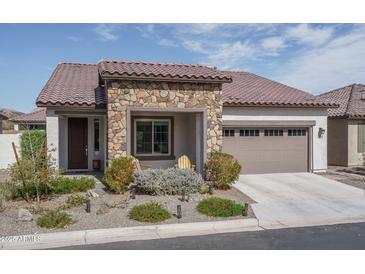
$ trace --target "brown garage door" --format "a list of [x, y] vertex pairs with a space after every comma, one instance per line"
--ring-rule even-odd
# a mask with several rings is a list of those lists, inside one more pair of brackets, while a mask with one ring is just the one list
[[301, 128], [238, 128], [223, 128], [223, 151], [232, 155], [239, 161], [242, 166], [242, 174], [261, 173], [296, 172], [304, 172], [308, 171], [308, 133], [307, 129]]

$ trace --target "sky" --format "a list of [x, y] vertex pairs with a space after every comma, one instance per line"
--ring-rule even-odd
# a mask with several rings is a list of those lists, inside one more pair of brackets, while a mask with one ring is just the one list
[[354, 83], [365, 83], [365, 24], [0, 24], [0, 76], [2, 84], [0, 88], [0, 108], [9, 108], [25, 112], [31, 111], [35, 106], [36, 98], [58, 63], [67, 62], [95, 63], [101, 60], [121, 60], [203, 64], [226, 70], [242, 70], [254, 73], [315, 94], [324, 92]]

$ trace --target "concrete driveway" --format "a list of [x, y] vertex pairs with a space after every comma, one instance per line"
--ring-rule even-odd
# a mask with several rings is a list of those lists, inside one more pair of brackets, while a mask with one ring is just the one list
[[365, 221], [365, 197], [364, 190], [354, 187], [311, 173], [277, 173], [275, 174], [241, 175], [235, 187], [249, 196], [258, 203], [252, 204], [252, 208], [262, 227], [287, 227], [356, 222]]

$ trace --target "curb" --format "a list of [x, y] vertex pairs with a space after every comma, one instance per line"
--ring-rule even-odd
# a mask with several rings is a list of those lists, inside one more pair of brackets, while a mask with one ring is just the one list
[[4, 240], [0, 244], [0, 249], [38, 249], [53, 248], [78, 245], [96, 244], [123, 241], [148, 240], [189, 236], [205, 235], [232, 232], [255, 231], [263, 229], [258, 224], [258, 220], [254, 218], [231, 220], [224, 221], [191, 223], [156, 225], [131, 227], [74, 231], [24, 235], [16, 236], [4, 237]]

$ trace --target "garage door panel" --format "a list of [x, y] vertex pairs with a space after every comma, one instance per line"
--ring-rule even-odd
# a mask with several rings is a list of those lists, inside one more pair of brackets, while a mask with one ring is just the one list
[[223, 137], [223, 151], [232, 155], [239, 161], [242, 166], [242, 173], [246, 174], [255, 173], [295, 172], [303, 172], [308, 171], [308, 134], [305, 136], [288, 136], [288, 131], [284, 130], [283, 136], [264, 136], [264, 129], [260, 129], [260, 136], [238, 136], [239, 129], [236, 129], [236, 135], [229, 137]]

